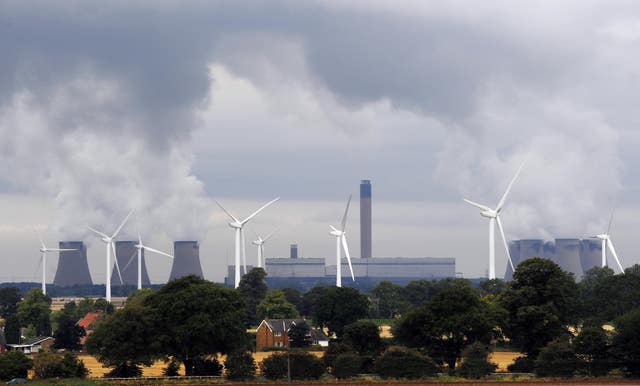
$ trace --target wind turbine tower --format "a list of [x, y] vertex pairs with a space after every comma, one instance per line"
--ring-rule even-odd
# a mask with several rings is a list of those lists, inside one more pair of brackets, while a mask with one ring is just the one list
[[350, 204], [352, 196], [349, 197], [347, 204], [341, 223], [341, 228], [337, 229], [333, 226], [329, 226], [331, 230], [330, 234], [336, 237], [336, 286], [341, 288], [342, 284], [342, 276], [341, 257], [342, 255], [341, 246], [346, 256], [350, 271], [351, 275], [353, 281], [355, 281], [351, 260], [347, 243], [346, 238], [346, 230], [345, 232], [347, 218]]

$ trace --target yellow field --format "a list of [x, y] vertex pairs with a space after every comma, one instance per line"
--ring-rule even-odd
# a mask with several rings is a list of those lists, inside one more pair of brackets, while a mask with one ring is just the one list
[[490, 361], [498, 365], [497, 372], [507, 372], [507, 366], [513, 363], [514, 359], [518, 357], [524, 355], [517, 352], [495, 352], [490, 355]]

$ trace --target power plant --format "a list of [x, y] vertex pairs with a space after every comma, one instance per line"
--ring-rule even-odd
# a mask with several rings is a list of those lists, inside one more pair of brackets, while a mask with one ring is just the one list
[[[124, 285], [137, 285], [138, 275], [138, 266], [136, 260], [138, 253], [138, 248], [136, 248], [137, 241], [115, 241], [115, 254], [118, 264]], [[141, 283], [143, 286], [147, 286], [151, 285], [146, 266], [144, 249], [141, 250]], [[112, 285], [117, 285], [121, 284], [115, 266], [114, 267], [111, 278]]]
[[74, 249], [70, 251], [61, 251], [59, 255], [58, 265], [53, 284], [59, 286], [88, 285], [93, 285], [90, 273], [87, 258], [87, 251], [86, 247], [82, 241], [59, 241], [59, 249]]
[[360, 187], [360, 241], [361, 251], [360, 258], [372, 258], [372, 188], [370, 180], [361, 180]]
[[204, 278], [200, 262], [199, 249], [199, 245], [198, 241], [174, 241], [174, 258], [169, 280], [173, 280], [185, 276], [192, 274]]

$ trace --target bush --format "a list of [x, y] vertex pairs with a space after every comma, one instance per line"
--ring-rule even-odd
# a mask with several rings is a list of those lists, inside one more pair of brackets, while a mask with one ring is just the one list
[[1, 354], [0, 355], [0, 380], [9, 380], [13, 378], [27, 378], [28, 370], [32, 368], [33, 364], [31, 359], [20, 352], [16, 351], [11, 351]]
[[171, 359], [167, 365], [167, 367], [163, 369], [163, 375], [166, 376], [179, 376], [180, 364], [181, 363], [174, 359]]
[[375, 362], [375, 372], [384, 379], [389, 378], [404, 378], [413, 379], [432, 376], [437, 372], [439, 368], [432, 359], [413, 349], [409, 349], [402, 347], [389, 347]]
[[496, 364], [490, 362], [488, 358], [490, 351], [479, 341], [468, 346], [462, 353], [462, 359], [463, 361], [456, 371], [461, 376], [467, 378], [481, 378], [487, 376], [496, 370], [497, 366]]
[[323, 356], [323, 360], [325, 367], [333, 368], [334, 362], [337, 357], [341, 354], [346, 353], [351, 353], [355, 350], [350, 346], [346, 344], [342, 343], [337, 343], [332, 341], [329, 345]]
[[354, 377], [360, 373], [361, 366], [362, 364], [362, 360], [358, 354], [352, 352], [350, 353], [343, 353], [337, 356], [333, 362], [332, 373], [336, 378], [342, 379]]
[[549, 342], [540, 352], [534, 363], [534, 371], [537, 376], [542, 377], [557, 377], [572, 378], [580, 366], [580, 362], [575, 353], [568, 339], [559, 338]]
[[640, 329], [637, 328], [640, 324], [640, 309], [635, 309], [614, 320], [615, 330], [612, 347], [612, 350], [620, 365], [627, 375], [635, 377], [640, 377]]
[[352, 346], [355, 350], [361, 354], [368, 353], [376, 353], [382, 351], [383, 345], [380, 335], [380, 329], [374, 322], [365, 320], [363, 321], [359, 321], [345, 326], [343, 339], [344, 343]]
[[44, 379], [47, 378], [84, 378], [89, 373], [82, 361], [78, 359], [74, 353], [68, 352], [63, 355], [60, 355], [48, 352], [41, 352], [33, 355], [33, 362], [34, 374], [36, 378]]
[[615, 361], [612, 357], [610, 339], [609, 334], [599, 325], [594, 326], [585, 326], [572, 342], [576, 353], [582, 359], [584, 366], [583, 374], [590, 376], [603, 376], [607, 374], [611, 368], [615, 367]]
[[[293, 349], [290, 353], [290, 370], [292, 379], [318, 379], [325, 371], [325, 367], [321, 359], [307, 352]], [[264, 359], [260, 366], [262, 374], [267, 378], [271, 380], [283, 379], [287, 379], [287, 352], [283, 353], [275, 353]]]
[[193, 360], [193, 371], [190, 375], [199, 376], [217, 376], [221, 375], [222, 370], [222, 366], [219, 362], [216, 357], [209, 357], [205, 358], [200, 358]]
[[129, 378], [138, 377], [142, 376], [142, 369], [139, 365], [132, 363], [124, 362], [126, 363], [121, 363], [116, 365], [113, 369], [104, 375], [105, 378]]
[[246, 351], [244, 352], [238, 352], [230, 354], [225, 361], [224, 364], [226, 371], [226, 377], [231, 380], [249, 380], [255, 378], [256, 366], [255, 361], [251, 353]]
[[533, 360], [526, 356], [516, 357], [513, 364], [508, 365], [507, 370], [513, 373], [528, 373], [533, 372], [534, 366], [534, 360]]

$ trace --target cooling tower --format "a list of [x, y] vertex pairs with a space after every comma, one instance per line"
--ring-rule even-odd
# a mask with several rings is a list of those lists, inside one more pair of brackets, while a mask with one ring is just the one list
[[573, 273], [576, 280], [580, 280], [583, 275], [582, 266], [580, 256], [580, 239], [555, 239], [555, 246], [556, 252], [554, 261], [565, 271]]
[[[123, 281], [125, 285], [137, 286], [137, 272], [138, 268], [137, 261], [137, 255], [138, 249], [134, 246], [138, 243], [135, 241], [116, 241], [115, 246], [115, 250]], [[146, 286], [150, 285], [150, 282], [146, 267], [144, 250], [143, 249], [141, 258], [142, 266], [141, 274], [142, 278], [142, 285]], [[120, 285], [121, 283], [114, 264], [114, 266], [111, 279], [112, 285]]]
[[193, 274], [202, 278], [203, 276], [202, 270], [199, 257], [199, 245], [197, 241], [174, 241], [174, 257], [173, 264], [169, 280], [173, 280], [188, 275]]
[[[520, 240], [515, 240], [510, 242], [509, 243], [509, 252], [515, 269], [520, 262]], [[510, 281], [513, 277], [513, 272], [509, 263], [507, 261], [506, 269], [504, 277], [504, 280]]]
[[533, 257], [544, 257], [544, 241], [540, 239], [526, 239], [524, 240], [520, 240], [520, 255], [519, 262], [524, 261]]
[[600, 267], [602, 258], [602, 244], [601, 240], [593, 239], [582, 239], [580, 245], [580, 259], [583, 273], [594, 267]]
[[59, 241], [59, 249], [77, 249], [72, 251], [63, 251], [59, 252], [59, 259], [56, 273], [53, 284], [59, 286], [86, 285], [93, 285], [87, 261], [87, 252], [86, 247], [82, 241]]

